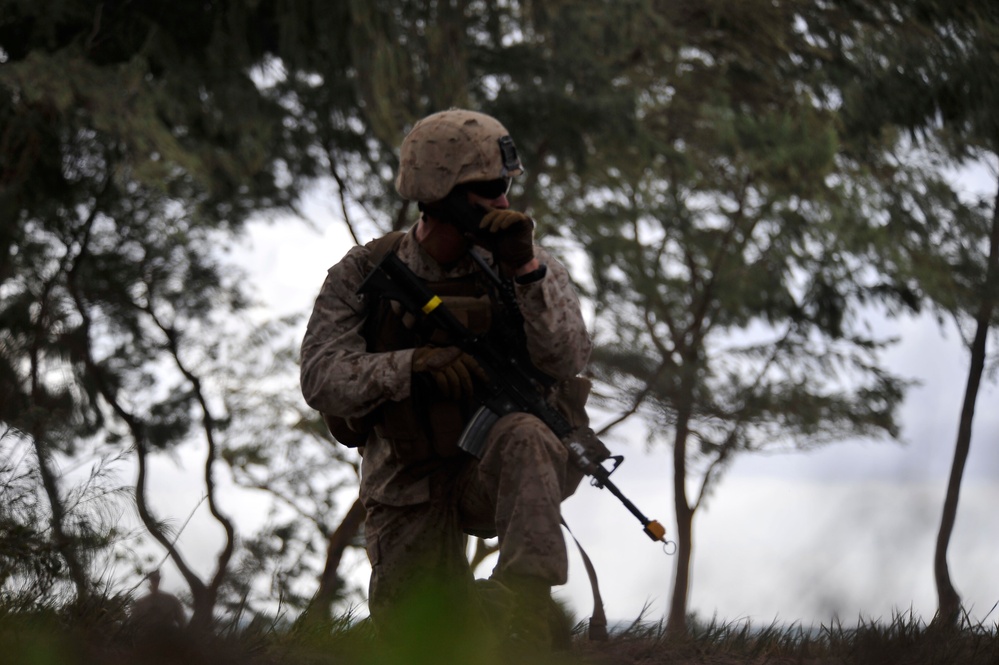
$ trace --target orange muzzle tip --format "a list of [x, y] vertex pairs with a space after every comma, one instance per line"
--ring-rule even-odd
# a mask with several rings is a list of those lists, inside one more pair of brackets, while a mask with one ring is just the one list
[[665, 541], [665, 536], [666, 530], [661, 524], [654, 520], [645, 525], [645, 531], [654, 541]]

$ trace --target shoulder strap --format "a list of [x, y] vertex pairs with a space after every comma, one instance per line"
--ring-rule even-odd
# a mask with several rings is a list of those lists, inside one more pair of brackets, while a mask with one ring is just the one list
[[405, 231], [393, 231], [381, 237], [368, 242], [365, 246], [370, 249], [369, 262], [372, 267], [377, 264], [389, 253], [396, 250], [401, 243], [406, 233]]
[[[352, 427], [351, 422], [347, 419], [322, 413], [322, 417], [329, 430], [336, 440], [347, 447], [355, 448], [365, 446], [369, 433], [368, 428], [361, 423], [356, 423]], [[405, 235], [405, 231], [393, 231], [364, 245], [370, 249], [368, 260], [372, 269], [388, 253], [395, 250], [399, 245]], [[354, 427], [359, 427], [356, 431]]]

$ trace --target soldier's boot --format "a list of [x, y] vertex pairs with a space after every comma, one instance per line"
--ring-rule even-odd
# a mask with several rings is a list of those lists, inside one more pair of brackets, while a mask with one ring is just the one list
[[474, 585], [474, 596], [475, 606], [482, 621], [497, 633], [506, 633], [516, 610], [516, 597], [514, 591], [507, 585], [495, 578], [491, 577], [487, 579], [476, 579]]
[[544, 652], [551, 651], [553, 647], [562, 647], [567, 646], [569, 635], [560, 635], [560, 624], [557, 619], [562, 613], [552, 598], [550, 584], [539, 578], [529, 576], [507, 575], [502, 578], [502, 582], [514, 592], [514, 605], [508, 631], [508, 641], [513, 648], [536, 652]]

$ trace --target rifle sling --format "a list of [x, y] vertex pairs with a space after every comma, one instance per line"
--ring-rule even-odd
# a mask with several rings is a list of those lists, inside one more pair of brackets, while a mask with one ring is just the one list
[[607, 621], [600, 592], [599, 585], [595, 569], [589, 557], [578, 540], [574, 535], [563, 517], [560, 521], [562, 525], [571, 536], [579, 551], [589, 578], [593, 595], [594, 607], [589, 623], [588, 638], [593, 641], [607, 641], [608, 637], [607, 626]]

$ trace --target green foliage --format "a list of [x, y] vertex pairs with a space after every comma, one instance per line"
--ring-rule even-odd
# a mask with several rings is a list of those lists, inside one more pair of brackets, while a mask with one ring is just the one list
[[[47, 499], [38, 462], [32, 458], [30, 439], [21, 432], [6, 428], [0, 435], [0, 484], [3, 500], [0, 504], [0, 603], [6, 611], [21, 612], [74, 601], [73, 580], [58, 538], [53, 537], [51, 517], [52, 509]], [[121, 522], [125, 492], [114, 477], [118, 459], [104, 457], [85, 465], [78, 483], [63, 488], [61, 508], [64, 512], [63, 539], [82, 561], [97, 570], [112, 567], [117, 558], [116, 545], [135, 537]], [[117, 582], [106, 580], [109, 587], [117, 587]]]
[[[0, 46], [5, 61], [0, 71], [0, 257], [0, 366], [5, 378], [0, 420], [30, 440], [49, 528], [42, 536], [66, 564], [81, 601], [91, 592], [91, 577], [114, 574], [86, 552], [103, 518], [74, 505], [78, 488], [61, 473], [59, 452], [79, 458], [111, 459], [131, 446], [140, 454], [187, 439], [199, 427], [211, 452], [227, 417], [210, 412], [216, 388], [198, 369], [213, 354], [214, 336], [227, 334], [229, 318], [247, 306], [244, 279], [224, 263], [225, 251], [250, 214], [291, 205], [314, 160], [298, 152], [279, 101], [251, 75], [264, 52], [250, 38], [252, 21], [265, 21], [253, 3], [209, 6], [192, 2], [171, 5], [65, 2], [49, 8], [8, 0], [0, 9]], [[139, 510], [152, 534], [169, 543], [144, 500], [144, 472], [136, 492]], [[205, 479], [212, 513], [226, 521], [214, 504], [210, 464]]]
[[903, 382], [876, 369], [876, 357], [885, 342], [864, 337], [857, 329], [859, 305], [897, 296], [886, 290], [865, 259], [876, 254], [883, 238], [843, 180], [858, 175], [844, 169], [839, 119], [834, 110], [818, 104], [810, 69], [817, 58], [840, 55], [810, 47], [796, 11], [814, 6], [798, 2], [793, 9], [725, 4], [684, 16], [670, 25], [691, 42], [687, 49], [642, 56], [668, 70], [669, 95], [644, 100], [636, 144], [667, 147], [627, 172], [620, 154], [606, 174], [589, 172], [576, 198], [567, 200], [574, 231], [593, 264], [593, 296], [599, 304], [597, 340], [613, 348], [598, 353], [596, 369], [617, 386], [626, 374], [635, 377], [616, 398], [626, 410], [645, 403], [648, 415], [664, 437], [682, 421], [694, 431], [701, 454], [710, 464], [736, 451], [783, 444], [799, 447], [857, 436], [897, 435], [894, 411], [901, 398]]
[[886, 0], [870, 4], [877, 28], [864, 32], [865, 48], [857, 51], [857, 65], [861, 75], [848, 90], [846, 120], [857, 130], [875, 134], [888, 123], [909, 132], [917, 138], [941, 138], [951, 154], [958, 159], [973, 157], [977, 151], [999, 152], [999, 125], [992, 110], [999, 88], [990, 73], [997, 64], [995, 49], [999, 12], [993, 3], [951, 2], [924, 0], [903, 3]]
[[0, 440], [4, 451], [3, 464], [0, 468], [0, 480], [4, 485], [3, 501], [0, 507], [0, 587], [3, 591], [3, 600], [12, 608], [29, 608], [55, 595], [55, 589], [61, 580], [64, 566], [55, 547], [45, 533], [46, 511], [40, 503], [37, 479], [30, 469], [17, 462], [17, 457], [12, 453], [19, 435], [8, 430]]
[[992, 111], [999, 97], [999, 88], [988, 72], [996, 66], [995, 42], [999, 15], [993, 5], [967, 2], [949, 3], [928, 0], [912, 3], [874, 3], [887, 27], [865, 32], [865, 49], [858, 52], [857, 66], [861, 76], [844, 91], [843, 119], [848, 132], [863, 140], [905, 132], [910, 142], [900, 140], [902, 158], [890, 154], [878, 163], [889, 242], [884, 246], [890, 273], [896, 282], [907, 284], [933, 307], [960, 320], [975, 316], [989, 289], [985, 289], [989, 240], [995, 208], [994, 195], [970, 201], [958, 193], [944, 174], [985, 156], [994, 160], [999, 151], [999, 123]]

